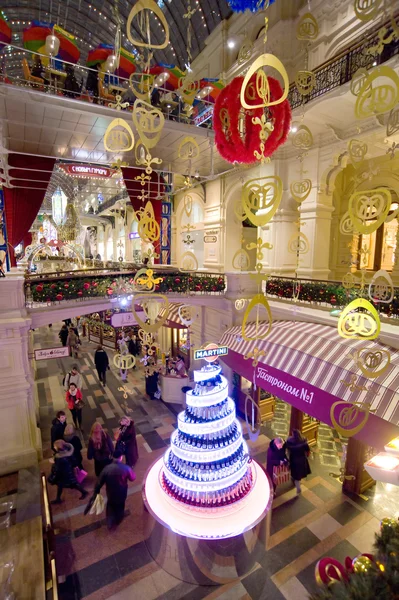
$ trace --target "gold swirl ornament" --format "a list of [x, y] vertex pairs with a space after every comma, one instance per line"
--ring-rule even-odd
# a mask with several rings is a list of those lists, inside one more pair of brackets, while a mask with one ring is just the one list
[[348, 147], [349, 157], [353, 163], [358, 163], [364, 160], [368, 150], [368, 147], [366, 143], [363, 143], [355, 139], [349, 141]]
[[195, 139], [191, 136], [186, 136], [180, 143], [178, 149], [178, 157], [182, 160], [192, 160], [196, 158], [200, 155], [200, 150], [198, 144]]
[[156, 146], [160, 139], [165, 121], [163, 113], [159, 110], [155, 108], [150, 104], [142, 100], [138, 100], [135, 101], [133, 110], [132, 119], [138, 133], [141, 141], [146, 148], [150, 149]]
[[305, 254], [309, 251], [310, 247], [310, 243], [306, 235], [303, 232], [299, 232], [292, 235], [288, 242], [287, 248], [290, 253], [297, 254]]
[[317, 38], [319, 33], [319, 29], [317, 21], [313, 15], [309, 12], [305, 13], [298, 23], [296, 30], [296, 36], [298, 40], [309, 41], [313, 41]]
[[132, 73], [129, 78], [129, 86], [130, 88], [137, 98], [146, 102], [150, 102], [151, 95], [154, 89], [155, 85], [155, 78], [153, 74], [147, 73], [141, 73], [139, 81], [137, 83], [134, 78], [135, 74], [136, 73]]
[[387, 137], [391, 136], [399, 132], [399, 108], [396, 108], [391, 110], [389, 115], [388, 118], [386, 129], [386, 133]]
[[309, 128], [304, 125], [300, 125], [297, 130], [292, 139], [292, 143], [294, 147], [300, 150], [307, 150], [311, 148], [313, 144], [313, 136]]
[[372, 84], [368, 83], [369, 73], [366, 68], [362, 67], [356, 71], [352, 77], [350, 85], [350, 90], [353, 95], [358, 96], [365, 82], [367, 81], [367, 87], [365, 91], [371, 93], [372, 88]]
[[[369, 418], [370, 406], [368, 405], [364, 408], [361, 406], [343, 401], [337, 401], [331, 406], [330, 413], [330, 418], [334, 429], [343, 437], [352, 437], [359, 433], [365, 426]], [[335, 411], [338, 406], [344, 406], [339, 415], [337, 420], [335, 416]], [[361, 421], [357, 423], [354, 427], [350, 427], [358, 420], [360, 413], [364, 413], [364, 416]]]
[[199, 82], [195, 80], [192, 76], [186, 75], [178, 80], [178, 87], [180, 95], [184, 102], [189, 105], [193, 103], [195, 97], [199, 90]]
[[391, 207], [392, 198], [390, 190], [382, 187], [369, 190], [354, 192], [349, 199], [348, 212], [351, 220], [353, 224], [354, 230], [364, 235], [371, 234], [380, 227], [387, 217]]
[[107, 152], [127, 152], [133, 149], [135, 141], [133, 132], [129, 124], [123, 119], [119, 118], [115, 118], [108, 126], [104, 135], [104, 147]]
[[154, 271], [151, 269], [140, 269], [136, 274], [133, 281], [135, 288], [139, 291], [145, 291], [150, 292], [154, 290], [156, 285], [157, 285], [163, 281], [163, 277], [154, 277]]
[[340, 233], [344, 235], [349, 235], [353, 234], [353, 223], [350, 216], [348, 211], [346, 211], [342, 217], [340, 221]]
[[[154, 333], [164, 325], [168, 317], [170, 304], [168, 299], [165, 295], [159, 294], [141, 294], [134, 297], [132, 301], [132, 313], [140, 328], [146, 333]], [[146, 322], [142, 320], [135, 309], [135, 304], [140, 304], [146, 317]]]
[[266, 225], [273, 217], [278, 208], [281, 201], [283, 189], [281, 177], [275, 176], [267, 176], [256, 179], [252, 179], [245, 183], [242, 189], [242, 205], [246, 216], [252, 224], [258, 227]]
[[184, 325], [189, 326], [198, 318], [198, 310], [195, 306], [186, 304], [179, 307], [178, 314], [180, 319]]
[[[247, 73], [242, 84], [240, 95], [240, 100], [242, 108], [251, 109], [260, 108], [269, 106], [273, 106], [281, 103], [287, 98], [289, 89], [289, 80], [287, 72], [283, 64], [278, 58], [271, 54], [263, 54], [254, 61]], [[281, 97], [272, 101], [270, 98], [270, 92], [266, 74], [263, 70], [264, 67], [274, 68], [281, 76], [283, 80], [283, 92]], [[256, 73], [256, 89], [257, 95], [262, 99], [262, 103], [254, 105], [247, 102], [247, 88], [251, 78], [254, 73]]]
[[354, 5], [354, 11], [358, 19], [364, 22], [367, 22], [375, 18], [381, 5], [381, 0], [355, 0]]
[[342, 311], [338, 321], [338, 332], [341, 337], [345, 339], [370, 340], [376, 339], [379, 335], [381, 326], [379, 317], [377, 311], [371, 303], [363, 298], [359, 298], [354, 300]]
[[185, 214], [186, 212], [187, 217], [190, 217], [192, 211], [193, 203], [192, 195], [186, 194], [183, 199], [183, 203]]
[[388, 304], [391, 303], [394, 297], [394, 287], [392, 279], [388, 272], [380, 269], [373, 276], [369, 286], [368, 294], [370, 299], [384, 304], [384, 303]]
[[290, 184], [290, 190], [292, 198], [299, 204], [306, 200], [311, 192], [312, 186], [312, 181], [309, 179], [303, 179], [305, 180], [295, 181]]
[[364, 376], [370, 379], [374, 379], [383, 375], [389, 367], [391, 360], [390, 352], [384, 349], [375, 350], [366, 348], [354, 351], [352, 355], [349, 355], [353, 360]]
[[235, 308], [237, 311], [241, 311], [245, 306], [247, 301], [248, 300], [240, 298], [242, 299], [237, 299], [235, 302]]
[[114, 357], [113, 361], [115, 366], [119, 369], [126, 370], [132, 369], [135, 365], [136, 361], [134, 356], [130, 354], [123, 354], [117, 353]]
[[[358, 94], [355, 106], [355, 116], [359, 119], [364, 119], [374, 115], [382, 114], [390, 111], [395, 108], [399, 100], [399, 77], [393, 69], [387, 66], [378, 66], [368, 76], [364, 82]], [[381, 83], [373, 88], [373, 83], [381, 77]], [[370, 85], [372, 88], [370, 92]]]
[[[129, 14], [127, 22], [127, 36], [130, 42], [135, 46], [154, 49], [161, 49], [166, 48], [169, 43], [169, 27], [163, 11], [154, 0], [137, 0]], [[156, 44], [151, 41], [151, 35], [149, 21], [150, 14], [156, 16], [159, 20], [163, 28], [164, 41], [159, 44]], [[138, 16], [141, 12], [140, 18], [136, 19], [137, 23], [135, 25], [134, 29], [138, 31], [145, 29], [148, 36], [147, 41], [142, 41], [142, 39], [137, 39], [132, 36], [132, 27], [133, 19]], [[140, 26], [145, 18], [147, 19], [148, 27], [144, 28]], [[160, 37], [160, 32], [157, 31], [157, 38]], [[143, 13], [148, 10], [147, 14]]]
[[[271, 330], [272, 324], [272, 317], [271, 310], [269, 304], [267, 300], [263, 294], [256, 294], [252, 299], [248, 305], [244, 313], [241, 331], [241, 335], [244, 341], [256, 341], [265, 339], [269, 334]], [[255, 336], [248, 336], [246, 332], [247, 321], [248, 321], [251, 311], [256, 308], [257, 314]], [[259, 319], [258, 321], [259, 309], [262, 306], [266, 311], [268, 319], [268, 326], [265, 333], [260, 334], [259, 329]]]
[[159, 239], [160, 235], [160, 227], [155, 218], [152, 204], [149, 200], [144, 208], [141, 213], [139, 210], [136, 214], [137, 218], [139, 218], [138, 227], [138, 234], [142, 240], [148, 243], [153, 243]]

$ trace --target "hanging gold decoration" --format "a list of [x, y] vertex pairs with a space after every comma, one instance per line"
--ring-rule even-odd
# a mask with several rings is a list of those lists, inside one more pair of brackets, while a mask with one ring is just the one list
[[361, 21], [366, 22], [372, 20], [376, 16], [381, 4], [381, 0], [355, 0], [354, 5], [354, 11], [356, 15]]
[[394, 297], [395, 291], [393, 282], [391, 277], [387, 271], [381, 269], [374, 274], [370, 283], [368, 293], [369, 297], [372, 301], [381, 303], [390, 304]]
[[351, 235], [353, 232], [354, 226], [348, 211], [346, 211], [342, 217], [340, 221], [340, 233], [344, 235]]
[[140, 182], [140, 184], [143, 188], [145, 186], [146, 182], [147, 182], [151, 181], [151, 177], [142, 173], [141, 174], [134, 177], [134, 180]]
[[246, 218], [246, 213], [243, 207], [243, 204], [241, 198], [235, 201], [234, 206], [234, 213], [237, 218], [240, 222], [243, 222], [247, 217]]
[[133, 282], [133, 287], [136, 292], [153, 291], [155, 290], [155, 283], [149, 288], [148, 289], [146, 276], [147, 272], [147, 268], [143, 268], [139, 270], [138, 270], [134, 277]]
[[[273, 106], [281, 103], [287, 98], [289, 89], [289, 80], [287, 72], [283, 64], [278, 58], [271, 54], [263, 54], [252, 64], [246, 75], [242, 84], [240, 95], [241, 107], [248, 109], [252, 109]], [[267, 67], [274, 68], [281, 76], [283, 80], [283, 93], [281, 97], [271, 101], [269, 86], [267, 76], [262, 67]], [[262, 99], [262, 103], [255, 105], [248, 104], [246, 100], [247, 96], [247, 88], [251, 78], [254, 73], [256, 73], [256, 94]]]
[[[244, 313], [241, 331], [241, 335], [244, 341], [256, 341], [265, 339], [269, 334], [271, 330], [272, 324], [272, 317], [271, 310], [269, 304], [267, 300], [263, 294], [256, 294], [252, 299], [248, 305]], [[268, 319], [268, 327], [265, 333], [261, 334], [259, 331], [259, 307], [263, 307], [266, 311]], [[246, 333], [247, 322], [249, 318], [251, 311], [256, 307], [256, 317], [255, 334], [250, 336]]]
[[318, 36], [319, 32], [318, 24], [314, 16], [310, 12], [306, 12], [300, 20], [297, 26], [296, 32], [296, 36], [298, 40], [311, 41], [315, 40]]
[[302, 150], [306, 150], [310, 149], [313, 144], [313, 137], [311, 132], [309, 128], [304, 125], [300, 125], [297, 130], [292, 139], [292, 143], [295, 148]]
[[257, 263], [255, 269], [259, 272], [263, 269], [262, 261], [264, 257], [263, 249], [271, 249], [274, 247], [270, 243], [266, 242], [264, 243], [261, 237], [258, 237], [256, 243], [247, 244], [247, 249], [250, 250], [256, 249], [256, 255]]
[[[356, 71], [352, 77], [350, 85], [350, 90], [353, 95], [358, 96], [364, 84], [368, 79], [369, 73], [366, 68], [362, 67]], [[367, 83], [367, 87], [365, 91], [371, 93], [372, 88], [372, 84]]]
[[[368, 76], [364, 82], [357, 97], [355, 108], [355, 116], [359, 119], [361, 119], [391, 111], [399, 101], [399, 77], [393, 69], [387, 66], [378, 66]], [[372, 88], [370, 93], [370, 87], [378, 78], [382, 78], [383, 83], [377, 86]]]
[[355, 139], [351, 139], [348, 145], [349, 156], [352, 162], [353, 163], [357, 163], [363, 161], [368, 151], [368, 147], [366, 143], [363, 143]]
[[190, 217], [192, 211], [193, 203], [192, 195], [186, 194], [183, 199], [183, 203], [185, 214], [186, 212], [187, 217]]
[[135, 365], [136, 362], [135, 357], [131, 354], [123, 354], [117, 353], [114, 357], [113, 361], [115, 366], [119, 369], [126, 370], [132, 369]]
[[344, 288], [348, 290], [354, 288], [354, 287], [357, 282], [357, 278], [355, 278], [354, 274], [350, 272], [349, 272], [344, 275], [344, 276], [342, 280], [342, 285]]
[[188, 20], [187, 21], [187, 44], [186, 48], [188, 57], [188, 61], [191, 62], [192, 58], [191, 49], [191, 35], [192, 31], [191, 22], [191, 17], [197, 12], [198, 8], [199, 7], [192, 8], [190, 2], [190, 0], [188, 0], [187, 13], [183, 14], [183, 18]]
[[[370, 409], [370, 405], [360, 405], [356, 403], [350, 403], [343, 401], [337, 401], [331, 406], [330, 413], [330, 418], [334, 429], [342, 436], [347, 438], [352, 437], [361, 431], [368, 421]], [[335, 415], [335, 411], [336, 407], [345, 405], [345, 409], [341, 410], [337, 421]], [[362, 420], [356, 426], [351, 427], [358, 419], [360, 414], [364, 414]]]
[[261, 350], [256, 347], [253, 350], [244, 355], [244, 360], [253, 359], [252, 362], [252, 366], [255, 367], [257, 366], [261, 357], [265, 357], [267, 355], [267, 351]]
[[152, 107], [152, 105], [142, 100], [137, 99], [134, 104], [132, 119], [139, 135], [141, 141], [146, 148], [150, 149], [156, 146], [160, 139], [165, 122], [165, 118], [163, 114], [159, 109]]
[[104, 146], [107, 152], [127, 152], [133, 149], [135, 140], [133, 132], [129, 124], [123, 119], [119, 118], [115, 118], [107, 127], [104, 137]]
[[198, 261], [194, 253], [189, 251], [187, 251], [182, 254], [180, 263], [181, 265], [179, 269], [180, 272], [188, 273], [197, 271], [199, 266]]
[[[161, 49], [166, 48], [169, 43], [169, 27], [163, 11], [154, 0], [137, 0], [129, 14], [127, 22], [127, 37], [134, 47], [135, 46], [154, 49]], [[156, 44], [151, 41], [150, 20], [150, 14], [155, 15], [161, 23], [163, 28], [164, 41], [160, 44]], [[142, 32], [143, 36], [147, 40], [143, 42], [141, 39], [135, 39], [132, 34], [132, 25], [133, 19], [138, 15], [140, 15], [137, 20], [138, 24], [135, 23], [135, 28]], [[157, 30], [157, 38], [161, 32]]]
[[178, 158], [182, 160], [192, 160], [196, 158], [200, 155], [200, 150], [198, 144], [194, 138], [190, 136], [186, 136], [180, 143], [178, 149]]
[[250, 266], [250, 257], [247, 251], [246, 250], [241, 248], [241, 249], [237, 250], [234, 255], [232, 260], [232, 264], [233, 268], [239, 270], [244, 271], [248, 271]]
[[[153, 333], [163, 326], [168, 317], [170, 304], [167, 296], [160, 294], [149, 294], [147, 295], [143, 294], [142, 296], [136, 295], [132, 301], [132, 313], [140, 328], [147, 333]], [[135, 309], [135, 304], [140, 304], [146, 317], [146, 322], [143, 321]]]
[[348, 211], [355, 230], [360, 233], [366, 235], [371, 234], [379, 228], [385, 220], [390, 210], [392, 199], [391, 192], [386, 188], [381, 187], [371, 190], [359, 191], [352, 194], [349, 200]]
[[365, 348], [358, 350], [354, 350], [350, 355], [349, 353], [348, 358], [352, 358], [356, 365], [361, 371], [364, 376], [370, 379], [374, 379], [383, 375], [389, 367], [391, 360], [391, 355], [389, 351], [381, 348], [377, 350]]
[[387, 137], [388, 137], [395, 134], [399, 132], [399, 108], [395, 108], [397, 109], [392, 109], [389, 114], [386, 129], [386, 133]]
[[291, 236], [288, 242], [288, 252], [296, 254], [305, 254], [309, 251], [310, 247], [310, 243], [307, 237], [303, 232], [299, 231]]
[[195, 97], [199, 90], [199, 82], [195, 80], [192, 76], [187, 74], [178, 80], [178, 87], [179, 93], [183, 101], [187, 104], [191, 105], [193, 102]]
[[[138, 283], [141, 287], [141, 289], [145, 288], [148, 292], [154, 290], [156, 285], [157, 285], [163, 281], [163, 277], [154, 277], [154, 271], [151, 269], [140, 269], [136, 275], [134, 279], [134, 284]], [[143, 270], [146, 273], [142, 273]]]
[[153, 158], [148, 150], [141, 141], [136, 147], [135, 150], [136, 165], [145, 167], [145, 171], [147, 175], [151, 175], [153, 171], [152, 164], [159, 164], [163, 163], [161, 159], [156, 157]]
[[316, 75], [314, 72], [306, 70], [301, 70], [296, 73], [295, 84], [299, 94], [305, 96], [312, 92], [316, 85]]
[[136, 212], [136, 216], [138, 220], [138, 232], [141, 239], [146, 242], [152, 243], [158, 240], [160, 236], [160, 227], [155, 219], [153, 207], [152, 203], [148, 201], [144, 208]]
[[380, 54], [383, 52], [385, 44], [389, 44], [395, 39], [395, 33], [393, 30], [388, 36], [388, 29], [384, 26], [378, 31], [378, 41], [376, 45], [368, 47], [366, 50], [366, 54], [369, 54], [373, 56], [376, 54]]
[[[119, 389], [117, 390], [122, 392], [123, 399], [128, 399], [128, 396], [133, 394], [133, 390], [129, 390], [126, 385], [123, 385], [123, 386], [116, 388]], [[126, 409], [127, 403], [125, 407], [124, 405], [125, 411]], [[132, 412], [131, 408], [130, 411]]]
[[198, 308], [193, 305], [184, 304], [180, 306], [178, 312], [179, 317], [184, 325], [189, 326], [197, 320], [198, 316]]
[[303, 201], [307, 199], [311, 191], [312, 187], [312, 181], [309, 179], [305, 179], [300, 181], [295, 181], [290, 184], [290, 191], [293, 198], [298, 204], [302, 203]]
[[[276, 176], [267, 176], [256, 179], [252, 179], [246, 182], [242, 189], [242, 203], [243, 209], [247, 217], [253, 225], [260, 227], [265, 225], [271, 220], [278, 208], [281, 201], [283, 189], [281, 177]], [[258, 214], [261, 210], [262, 214]]]
[[138, 337], [142, 344], [143, 345], [151, 346], [154, 342], [154, 338], [153, 333], [147, 332], [142, 329], [138, 329]]
[[125, 109], [129, 106], [129, 102], [122, 102], [122, 96], [117, 94], [115, 97], [116, 102], [114, 103], [108, 103], [108, 107], [113, 108], [119, 111], [123, 109]]
[[242, 298], [240, 299], [235, 300], [235, 308], [237, 311], [241, 311], [245, 306], [247, 302], [247, 300]]
[[147, 73], [141, 73], [139, 76], [139, 81], [135, 82], [135, 73], [132, 73], [129, 78], [129, 86], [137, 98], [144, 101], [149, 103], [153, 91], [155, 86], [155, 78], [153, 74]]
[[253, 49], [253, 44], [251, 40], [244, 40], [240, 48], [237, 60], [239, 65], [249, 60], [252, 55]]
[[265, 113], [263, 113], [261, 117], [252, 117], [252, 124], [261, 126], [260, 127], [259, 137], [260, 141], [260, 152], [254, 149], [254, 154], [255, 158], [261, 162], [262, 164], [266, 162], [271, 162], [271, 158], [264, 155], [265, 147], [265, 143], [271, 132], [273, 131], [274, 127], [271, 122], [267, 121]]
[[[380, 320], [377, 311], [371, 303], [363, 298], [357, 298], [347, 305], [341, 313], [338, 323], [338, 332], [340, 336], [346, 339], [373, 340], [377, 338], [380, 332]], [[358, 312], [360, 308], [363, 312]]]

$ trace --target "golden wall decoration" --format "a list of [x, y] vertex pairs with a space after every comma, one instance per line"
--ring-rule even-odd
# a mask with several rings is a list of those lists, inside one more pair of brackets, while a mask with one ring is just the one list
[[314, 16], [310, 12], [306, 12], [300, 20], [297, 26], [296, 31], [296, 36], [298, 40], [311, 41], [315, 40], [318, 36], [319, 32], [318, 24]]
[[358, 350], [354, 350], [350, 355], [349, 353], [348, 358], [352, 358], [356, 365], [361, 371], [364, 376], [370, 379], [374, 379], [383, 375], [389, 367], [391, 360], [391, 355], [389, 351], [382, 348], [377, 350], [368, 347]]
[[[241, 107], [248, 109], [253, 109], [276, 105], [281, 103], [287, 98], [289, 89], [289, 80], [287, 72], [283, 64], [278, 58], [271, 54], [263, 54], [254, 61], [247, 73], [242, 84], [240, 95]], [[267, 67], [275, 69], [281, 76], [283, 80], [283, 93], [281, 97], [271, 101], [269, 85], [267, 77], [262, 67]], [[249, 105], [246, 100], [247, 94], [247, 87], [254, 72], [256, 75], [256, 91], [258, 96], [262, 99], [262, 103]]]
[[287, 248], [290, 253], [299, 254], [305, 254], [309, 251], [310, 247], [310, 243], [307, 237], [303, 232], [299, 231], [291, 236], [288, 242]]
[[399, 107], [391, 110], [389, 114], [386, 129], [386, 133], [387, 137], [399, 132]]
[[365, 235], [371, 234], [379, 228], [385, 220], [390, 210], [392, 199], [391, 192], [386, 188], [381, 187], [369, 190], [354, 192], [349, 199], [348, 210], [349, 215], [353, 224], [354, 230]]
[[237, 218], [240, 222], [243, 222], [247, 217], [246, 218], [246, 213], [243, 207], [243, 204], [241, 198], [237, 200], [236, 200], [234, 204], [234, 213]]
[[237, 250], [234, 255], [232, 261], [232, 265], [234, 269], [245, 271], [248, 271], [250, 267], [250, 257], [247, 251], [246, 250], [241, 248], [242, 249]]
[[[368, 80], [369, 73], [366, 68], [362, 67], [356, 71], [352, 77], [350, 85], [350, 90], [353, 95], [358, 96], [364, 84]], [[368, 89], [371, 93], [372, 85], [373, 84], [367, 83]]]
[[[381, 114], [391, 111], [399, 101], [399, 77], [393, 69], [387, 66], [379, 66], [372, 71], [365, 80], [358, 94], [355, 106], [355, 116], [359, 119], [367, 118], [373, 115]], [[382, 78], [382, 82], [371, 89], [370, 88], [378, 78]]]
[[188, 273], [197, 271], [199, 266], [198, 261], [194, 253], [189, 251], [187, 251], [182, 254], [180, 262], [180, 266], [179, 271]]
[[244, 40], [240, 48], [237, 60], [240, 65], [248, 60], [249, 60], [252, 55], [253, 49], [253, 42], [250, 40]]
[[[127, 36], [130, 42], [135, 46], [156, 49], [164, 49], [169, 43], [169, 27], [163, 11], [154, 0], [137, 0], [129, 14], [127, 22]], [[151, 41], [150, 20], [150, 15], [151, 13], [157, 17], [162, 25], [163, 29], [164, 40], [160, 44], [156, 44]], [[142, 32], [144, 38], [147, 37], [146, 41], [134, 38], [132, 34], [132, 27], [133, 19], [140, 14], [140, 18], [136, 19], [135, 28], [136, 29]], [[159, 37], [160, 32], [157, 30], [157, 37]]]
[[108, 126], [104, 135], [104, 146], [107, 152], [127, 152], [133, 149], [135, 141], [133, 132], [129, 124], [123, 119], [119, 118], [115, 118]]
[[131, 354], [123, 354], [117, 353], [114, 357], [113, 361], [115, 366], [119, 369], [125, 370], [132, 369], [135, 365], [136, 361], [134, 356]]
[[[330, 413], [330, 418], [334, 429], [343, 437], [352, 437], [361, 431], [368, 421], [370, 409], [370, 405], [360, 405], [356, 403], [350, 403], [343, 401], [337, 401], [331, 406]], [[341, 410], [337, 421], [335, 415], [335, 407], [345, 405], [345, 409]], [[357, 421], [361, 413], [365, 413], [362, 419], [358, 424], [353, 427], [350, 427]]]
[[137, 98], [146, 102], [150, 102], [150, 99], [155, 86], [155, 76], [149, 73], [141, 73], [137, 82], [135, 78], [136, 73], [132, 73], [129, 78], [129, 86]]
[[[132, 301], [132, 313], [140, 328], [146, 333], [154, 333], [165, 323], [168, 317], [170, 304], [167, 296], [160, 294], [144, 294], [140, 295], [136, 295]], [[146, 322], [143, 321], [135, 309], [135, 304], [141, 305], [142, 309], [146, 316]]]
[[306, 150], [310, 149], [313, 144], [313, 136], [309, 128], [304, 125], [300, 125], [297, 130], [292, 139], [292, 143], [295, 148], [302, 150]]
[[245, 306], [247, 302], [247, 300], [242, 298], [235, 300], [235, 308], [237, 311], [241, 311]]
[[[268, 302], [266, 298], [263, 294], [256, 294], [252, 299], [248, 305], [244, 313], [241, 331], [241, 335], [244, 341], [256, 341], [265, 339], [269, 334], [271, 330], [272, 324], [272, 316], [270, 307]], [[260, 334], [259, 327], [259, 307], [263, 307], [266, 311], [268, 319], [268, 326], [265, 333]], [[246, 328], [247, 324], [251, 311], [256, 308], [256, 324], [255, 335], [251, 336], [247, 335]]]
[[134, 104], [132, 119], [141, 141], [146, 148], [150, 149], [156, 146], [160, 139], [165, 122], [165, 118], [163, 114], [159, 109], [155, 108], [150, 104], [142, 100], [137, 99]]
[[369, 21], [376, 17], [381, 4], [381, 0], [355, 0], [354, 5], [354, 11], [357, 17], [364, 22]]
[[[242, 190], [242, 203], [243, 209], [247, 217], [253, 225], [261, 227], [265, 225], [271, 220], [278, 208], [281, 201], [283, 189], [281, 177], [276, 176], [267, 176], [256, 179], [251, 179], [244, 184]], [[262, 214], [257, 213], [262, 210]]]
[[367, 144], [355, 139], [351, 139], [348, 146], [349, 157], [353, 163], [357, 163], [363, 161], [367, 153], [368, 149]]
[[312, 92], [316, 85], [316, 75], [314, 72], [306, 70], [301, 70], [296, 73], [295, 80], [295, 84], [299, 94], [305, 96]]
[[261, 350], [256, 347], [253, 350], [244, 355], [244, 360], [253, 359], [252, 362], [252, 366], [255, 367], [258, 365], [259, 361], [261, 358], [266, 356], [267, 352], [263, 350]]
[[188, 74], [178, 80], [178, 85], [179, 93], [182, 99], [186, 104], [191, 105], [193, 102], [195, 97], [199, 90], [199, 82], [197, 81], [191, 76]]
[[192, 195], [186, 194], [183, 199], [184, 210], [188, 218], [189, 217], [190, 217], [192, 211], [193, 203]]
[[393, 300], [395, 291], [393, 282], [391, 277], [387, 271], [379, 269], [373, 276], [369, 286], [368, 294], [370, 299], [377, 302], [381, 303], [385, 303], [389, 304]]
[[354, 288], [355, 284], [357, 283], [357, 279], [354, 275], [353, 273], [349, 272], [343, 276], [342, 282], [342, 286], [346, 289], [348, 290]]
[[303, 179], [305, 180], [295, 181], [290, 184], [290, 190], [292, 198], [299, 204], [308, 198], [312, 188], [312, 181], [309, 179]]
[[381, 323], [377, 311], [371, 303], [363, 298], [359, 298], [354, 300], [342, 311], [338, 321], [338, 332], [340, 336], [346, 339], [373, 340], [377, 338], [380, 332]]
[[180, 143], [178, 149], [178, 157], [182, 160], [192, 160], [196, 158], [200, 155], [200, 150], [198, 144], [194, 138], [190, 136], [186, 136]]

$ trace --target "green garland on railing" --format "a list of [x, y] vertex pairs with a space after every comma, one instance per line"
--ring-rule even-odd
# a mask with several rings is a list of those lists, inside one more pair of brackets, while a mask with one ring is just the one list
[[[116, 296], [117, 279], [121, 278], [128, 283], [133, 284], [133, 278], [131, 274], [127, 276], [111, 276], [77, 277], [35, 282], [27, 281], [26, 285], [31, 284], [31, 301], [36, 302], [59, 302], [63, 300], [80, 299], [88, 299], [92, 297], [107, 297], [111, 298]], [[163, 280], [154, 290], [160, 293], [171, 293], [184, 294], [188, 292], [193, 293], [224, 293], [226, 287], [224, 275], [184, 273], [175, 272], [165, 275], [156, 272], [156, 276], [162, 276]]]

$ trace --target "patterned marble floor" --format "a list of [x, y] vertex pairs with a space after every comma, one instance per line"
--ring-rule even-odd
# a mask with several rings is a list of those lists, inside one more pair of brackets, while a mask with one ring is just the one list
[[[370, 550], [381, 517], [399, 515], [398, 488], [389, 490], [380, 484], [370, 491], [367, 499], [343, 495], [340, 486], [328, 473], [340, 467], [341, 440], [328, 428], [322, 428], [318, 450], [311, 465], [312, 473], [304, 483], [302, 496], [297, 497], [290, 483], [280, 488], [273, 504], [270, 545], [264, 561], [249, 575], [232, 584], [216, 587], [193, 586], [173, 578], [157, 566], [147, 551], [142, 525], [143, 505], [141, 495], [141, 483], [148, 466], [164, 452], [176, 423], [176, 413], [162, 402], [149, 400], [144, 393], [143, 376], [140, 370], [129, 372], [128, 387], [133, 392], [125, 400], [119, 390], [120, 380], [114, 367], [109, 375], [109, 385], [105, 390], [99, 385], [93, 366], [94, 347], [85, 342], [79, 361], [67, 359], [39, 363], [37, 377], [42, 435], [46, 458], [49, 454], [50, 426], [54, 413], [65, 406], [64, 393], [61, 387], [62, 378], [74, 361], [79, 363], [83, 377], [83, 394], [87, 401], [83, 416], [84, 444], [93, 420], [98, 420], [111, 432], [116, 428], [119, 416], [127, 411], [134, 418], [137, 429], [140, 457], [136, 467], [137, 479], [129, 488], [125, 519], [116, 532], [109, 534], [104, 523], [104, 516], [83, 516], [85, 502], [79, 501], [77, 492], [68, 489], [64, 493], [65, 503], [54, 507], [53, 513], [57, 531], [57, 561], [60, 578], [59, 592], [61, 600], [106, 600], [144, 599], [149, 600], [251, 599], [256, 600], [305, 600], [316, 587], [313, 567], [322, 556], [332, 556], [340, 560]], [[270, 435], [274, 433], [284, 434], [283, 422], [288, 423], [284, 406], [279, 405], [275, 421], [264, 428], [257, 441], [249, 444], [252, 456], [264, 464]], [[49, 347], [57, 341], [58, 326], [35, 331], [35, 344], [41, 347]], [[93, 489], [95, 480], [91, 461], [83, 460], [88, 474], [85, 485], [89, 491]], [[48, 473], [50, 466], [47, 458], [40, 467]], [[51, 497], [56, 490], [50, 489]], [[326, 463], [322, 456], [329, 457]], [[0, 498], [2, 490], [0, 478]]]

